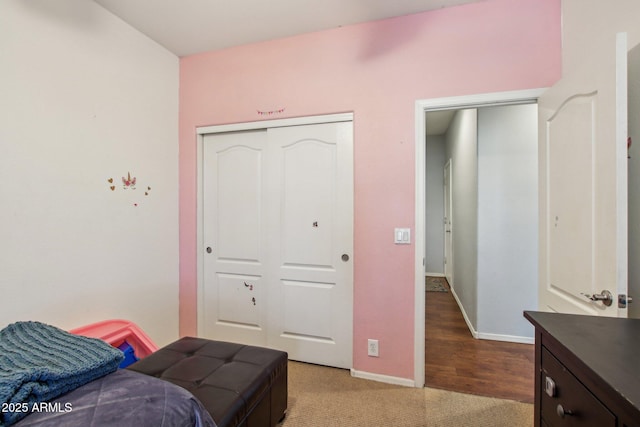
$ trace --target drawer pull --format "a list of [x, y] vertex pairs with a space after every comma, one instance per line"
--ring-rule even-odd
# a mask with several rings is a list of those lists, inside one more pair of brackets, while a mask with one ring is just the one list
[[562, 405], [560, 404], [558, 404], [556, 410], [557, 408], [557, 413], [559, 417], [564, 418], [566, 415], [569, 416], [573, 415], [573, 412], [569, 410], [564, 409]]

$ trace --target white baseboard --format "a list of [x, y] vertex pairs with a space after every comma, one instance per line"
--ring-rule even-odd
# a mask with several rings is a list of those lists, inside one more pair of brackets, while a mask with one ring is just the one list
[[446, 276], [442, 273], [431, 273], [427, 272], [426, 274], [425, 272], [425, 278], [426, 276], [431, 277], [444, 277]]
[[391, 384], [409, 387], [415, 387], [415, 381], [411, 379], [390, 376], [372, 373], [351, 369], [351, 376], [353, 377], [370, 380]]
[[535, 338], [531, 337], [519, 336], [506, 335], [487, 333], [478, 333], [477, 338], [481, 339], [507, 342], [527, 344], [535, 344]]
[[454, 289], [451, 289], [453, 295], [462, 313], [464, 319], [473, 337], [477, 339], [500, 341], [518, 343], [531, 344], [535, 344], [535, 338], [531, 337], [519, 336], [506, 335], [489, 333], [485, 333], [476, 331], [466, 314], [464, 308], [456, 294]]
[[457, 304], [470, 331], [473, 337], [477, 339], [478, 338], [478, 334], [473, 325], [469, 319], [464, 308], [455, 291], [452, 287], [451, 291], [454, 298]]

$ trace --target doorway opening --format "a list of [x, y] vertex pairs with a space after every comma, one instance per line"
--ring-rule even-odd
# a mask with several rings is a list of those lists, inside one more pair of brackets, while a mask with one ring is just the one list
[[[538, 97], [543, 93], [544, 89], [507, 92], [417, 101], [415, 110], [416, 130], [416, 191], [415, 260], [415, 340], [414, 370], [416, 386], [423, 386], [425, 378], [425, 282], [427, 243], [426, 238], [427, 221], [426, 210], [426, 191], [427, 149], [426, 140], [427, 123], [426, 114], [436, 111], [476, 109], [482, 107], [492, 107], [531, 103], [536, 103]], [[476, 313], [471, 313], [470, 323], [474, 324]], [[454, 169], [453, 181], [455, 182], [455, 169], [457, 165], [455, 159], [452, 164]], [[456, 254], [456, 245], [454, 241], [452, 253]], [[455, 288], [456, 277], [454, 273], [453, 282]], [[488, 337], [478, 336], [478, 338], [490, 338]], [[453, 210], [458, 209], [454, 204]]]

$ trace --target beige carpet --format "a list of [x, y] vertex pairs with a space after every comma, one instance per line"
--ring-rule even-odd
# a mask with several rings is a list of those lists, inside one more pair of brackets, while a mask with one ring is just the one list
[[285, 427], [357, 427], [361, 426], [426, 427], [514, 427], [533, 426], [533, 405], [506, 400], [483, 397], [427, 388], [421, 389], [398, 386], [351, 377], [349, 371], [289, 361], [289, 396], [287, 416], [280, 426]]

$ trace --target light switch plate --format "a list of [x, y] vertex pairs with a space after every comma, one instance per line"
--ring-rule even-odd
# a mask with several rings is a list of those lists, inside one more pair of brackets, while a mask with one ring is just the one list
[[394, 243], [397, 244], [410, 244], [411, 240], [410, 235], [410, 228], [395, 228], [394, 233]]

